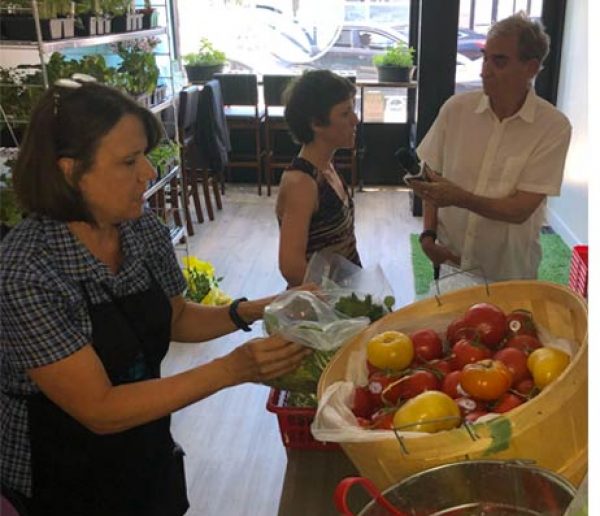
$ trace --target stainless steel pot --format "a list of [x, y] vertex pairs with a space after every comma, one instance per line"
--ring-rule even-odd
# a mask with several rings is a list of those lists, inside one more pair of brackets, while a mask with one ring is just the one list
[[[574, 496], [576, 491], [574, 487], [564, 479], [551, 471], [518, 461], [472, 460], [439, 466], [416, 474], [383, 492], [385, 497], [398, 512], [418, 516], [490, 516], [559, 516], [563, 514]], [[358, 516], [388, 516], [392, 513], [374, 499], [360, 512]]]

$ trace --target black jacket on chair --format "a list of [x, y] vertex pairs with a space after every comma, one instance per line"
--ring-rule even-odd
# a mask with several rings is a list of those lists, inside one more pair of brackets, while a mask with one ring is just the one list
[[223, 171], [228, 163], [228, 153], [231, 149], [228, 127], [226, 122], [219, 80], [211, 80], [206, 83], [200, 94], [196, 124], [195, 140], [198, 150], [201, 166], [219, 172]]

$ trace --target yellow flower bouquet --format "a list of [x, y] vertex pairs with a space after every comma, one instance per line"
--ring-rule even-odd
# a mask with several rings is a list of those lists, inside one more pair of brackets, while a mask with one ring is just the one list
[[214, 266], [209, 262], [200, 260], [194, 256], [187, 256], [182, 258], [184, 266], [183, 271], [187, 284], [185, 296], [188, 299], [201, 304], [214, 306], [223, 305], [231, 303], [232, 299], [229, 295], [225, 294], [219, 287], [219, 282], [224, 278], [220, 277], [216, 277]]

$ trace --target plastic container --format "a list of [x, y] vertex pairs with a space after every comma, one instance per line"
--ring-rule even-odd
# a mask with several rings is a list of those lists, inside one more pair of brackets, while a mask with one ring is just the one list
[[314, 418], [316, 410], [314, 408], [302, 407], [289, 407], [286, 405], [288, 392], [272, 388], [266, 406], [267, 410], [277, 415], [282, 440], [285, 447], [299, 449], [328, 450], [340, 449], [338, 443], [327, 443], [318, 441], [314, 439], [310, 431], [310, 426]]
[[569, 282], [569, 286], [572, 290], [586, 298], [587, 298], [588, 284], [588, 245], [576, 245], [573, 249], [570, 267]]
[[357, 483], [363, 485], [375, 498], [357, 516], [407, 516], [412, 515], [451, 516], [480, 514], [502, 516], [562, 516], [575, 496], [575, 488], [561, 477], [546, 469], [509, 461], [479, 461], [473, 460], [444, 465], [415, 474], [380, 494], [372, 491], [372, 486], [363, 478], [344, 479], [336, 489], [334, 498], [338, 511], [344, 516], [353, 516], [346, 503], [346, 497], [350, 487]]
[[372, 480], [379, 489], [385, 489], [411, 475], [439, 465], [470, 459], [530, 460], [563, 476], [577, 486], [587, 471], [587, 418], [587, 306], [584, 300], [565, 286], [539, 281], [508, 281], [489, 285], [489, 294], [484, 285], [462, 289], [446, 294], [437, 300], [433, 298], [416, 302], [388, 315], [376, 322], [342, 347], [329, 363], [320, 379], [317, 395], [320, 399], [326, 388], [334, 382], [343, 380], [350, 354], [366, 344], [371, 337], [383, 331], [398, 329], [424, 316], [461, 313], [474, 303], [488, 301], [507, 311], [522, 308], [530, 311], [537, 323], [549, 331], [553, 336], [568, 339], [578, 347], [570, 364], [560, 377], [532, 400], [489, 422], [474, 425], [471, 432], [464, 426], [453, 430], [403, 438], [400, 444], [392, 431], [388, 439], [371, 442], [341, 442], [342, 448], [363, 476]]

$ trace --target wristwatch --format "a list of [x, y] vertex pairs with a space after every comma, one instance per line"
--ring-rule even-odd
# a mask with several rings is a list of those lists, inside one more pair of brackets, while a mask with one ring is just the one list
[[433, 238], [434, 242], [437, 240], [437, 234], [435, 230], [431, 229], [425, 229], [419, 236], [419, 242], [422, 243], [423, 239], [429, 237]]

